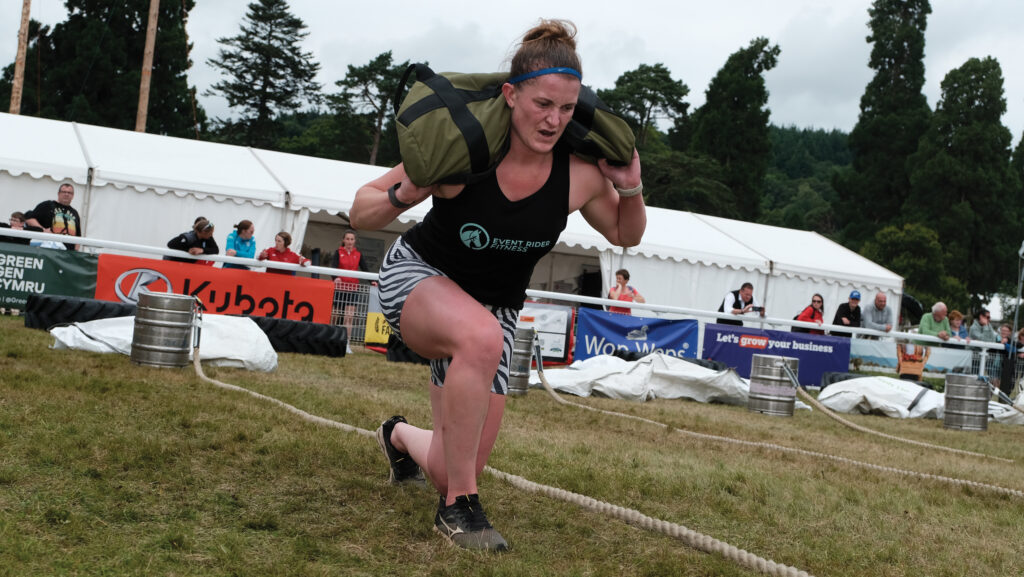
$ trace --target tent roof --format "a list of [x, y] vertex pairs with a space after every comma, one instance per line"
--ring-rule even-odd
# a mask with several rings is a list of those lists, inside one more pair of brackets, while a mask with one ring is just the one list
[[141, 191], [151, 187], [159, 193], [173, 193], [179, 196], [192, 195], [201, 198], [212, 196], [218, 200], [231, 200], [259, 205], [266, 203], [280, 207], [284, 207], [284, 189], [264, 167], [248, 148], [244, 147], [93, 126], [76, 124], [82, 139], [83, 149], [88, 161], [94, 168], [94, 182], [99, 185], [110, 184], [120, 187], [133, 187]]
[[768, 257], [772, 264], [772, 272], [795, 278], [819, 280], [826, 278], [837, 278], [853, 283], [876, 287], [895, 287], [902, 289], [903, 278], [849, 249], [814, 232], [790, 229], [716, 217], [700, 215], [700, 219], [714, 227], [724, 235]]
[[73, 124], [60, 121], [0, 113], [0, 131], [5, 137], [0, 139], [0, 169], [16, 176], [25, 173], [37, 179], [48, 176], [58, 180], [69, 179], [82, 185], [87, 182], [89, 166], [84, 156]]
[[350, 209], [356, 192], [360, 186], [387, 173], [388, 168], [258, 149], [252, 149], [252, 154], [274, 175], [289, 194], [291, 206], [296, 209], [304, 208], [314, 212], [321, 211], [332, 213], [347, 213]]
[[647, 207], [647, 227], [641, 244], [630, 250], [630, 253], [697, 264], [768, 272], [771, 258], [756, 246], [744, 243], [730, 236], [697, 214], [654, 207]]
[[[0, 113], [0, 152], [0, 169], [16, 176], [26, 172], [36, 179], [45, 176], [85, 183], [91, 166], [94, 182], [144, 190], [227, 200], [334, 213], [349, 213], [358, 187], [386, 172], [386, 168], [235, 146]], [[627, 249], [627, 254], [728, 268], [751, 270], [817, 280], [839, 279], [868, 286], [901, 288], [903, 278], [818, 234], [658, 208], [647, 207], [648, 226], [641, 245]], [[571, 215], [558, 243], [565, 246], [622, 253], [589, 225], [578, 212]], [[399, 221], [407, 223], [422, 220], [431, 206], [430, 199], [404, 212]]]

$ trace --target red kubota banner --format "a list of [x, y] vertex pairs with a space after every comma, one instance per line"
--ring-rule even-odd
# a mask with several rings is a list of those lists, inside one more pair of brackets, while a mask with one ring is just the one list
[[99, 259], [95, 295], [96, 299], [118, 302], [136, 303], [138, 292], [143, 289], [155, 292], [167, 292], [198, 297], [208, 313], [272, 317], [329, 324], [332, 310], [334, 287], [332, 280], [273, 274], [237, 269], [224, 269], [187, 263], [105, 254], [100, 254]]

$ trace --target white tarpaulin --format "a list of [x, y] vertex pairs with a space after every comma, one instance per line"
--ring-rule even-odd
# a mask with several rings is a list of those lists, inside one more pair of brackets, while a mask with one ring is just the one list
[[887, 377], [863, 377], [842, 381], [829, 385], [819, 393], [818, 400], [829, 409], [841, 413], [852, 413], [875, 414], [898, 418], [943, 418], [944, 396], [910, 381]]
[[[202, 320], [200, 351], [200, 360], [211, 365], [241, 368], [268, 372], [277, 368], [277, 355], [265, 334], [254, 321], [246, 317], [237, 317], [218, 315], [205, 315]], [[135, 316], [102, 319], [56, 327], [49, 331], [56, 339], [53, 348], [82, 350], [103, 353], [118, 353], [130, 355], [133, 337]], [[188, 358], [193, 358], [191, 349]]]
[[[875, 414], [898, 418], [927, 418], [942, 419], [944, 415], [945, 398], [943, 394], [928, 389], [909, 381], [888, 377], [863, 377], [838, 382], [828, 386], [819, 393], [818, 399], [823, 405], [836, 412], [849, 413]], [[1012, 407], [1001, 403], [989, 402], [989, 417], [1003, 424], [1024, 425], [1024, 414]], [[1020, 397], [1017, 402], [1018, 408], [1023, 408]]]
[[[554, 390], [582, 397], [593, 395], [632, 401], [645, 401], [653, 399], [686, 399], [706, 403], [714, 402], [733, 405], [747, 406], [748, 402], [749, 383], [732, 370], [715, 371], [673, 356], [654, 353], [635, 361], [627, 361], [618, 357], [602, 355], [575, 362], [563, 369], [546, 369], [543, 373]], [[542, 385], [537, 371], [531, 371], [530, 384], [537, 387]], [[798, 401], [795, 406], [801, 408], [809, 408]]]

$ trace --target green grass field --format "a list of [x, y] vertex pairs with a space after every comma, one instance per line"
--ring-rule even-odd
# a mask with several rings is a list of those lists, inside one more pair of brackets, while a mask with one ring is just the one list
[[[213, 576], [448, 575], [694, 576], [759, 574], [720, 557], [692, 549], [679, 541], [537, 494], [525, 493], [486, 473], [481, 481], [481, 496], [491, 519], [513, 547], [509, 553], [493, 555], [454, 550], [431, 531], [436, 496], [424, 488], [387, 486], [385, 461], [373, 439], [309, 423], [271, 403], [211, 386], [186, 369], [162, 369], [132, 365], [126, 357], [49, 349], [54, 339], [44, 332], [24, 328], [22, 318], [0, 317], [0, 575], [209, 575]], [[1024, 498], [881, 472], [812, 457], [695, 438], [664, 428], [559, 405], [540, 390], [523, 396], [510, 399], [501, 435], [490, 463], [496, 469], [588, 496], [687, 527], [764, 557], [820, 576], [1004, 576], [1024, 574]], [[886, 433], [1016, 460], [1010, 463], [933, 451], [857, 433], [815, 412], [799, 411], [791, 418], [765, 416], [735, 407], [669, 400], [638, 404], [606, 399], [582, 399], [588, 405], [642, 416], [685, 430], [808, 449], [870, 463], [1024, 490], [1024, 429], [991, 423], [987, 432], [950, 431], [934, 420], [901, 420], [854, 415], [851, 421]], [[268, 375], [207, 367], [207, 375], [278, 399], [315, 415], [370, 430], [395, 412], [406, 415], [413, 424], [429, 423], [426, 367], [391, 363], [369, 351], [341, 359], [281, 354], [279, 370]]]

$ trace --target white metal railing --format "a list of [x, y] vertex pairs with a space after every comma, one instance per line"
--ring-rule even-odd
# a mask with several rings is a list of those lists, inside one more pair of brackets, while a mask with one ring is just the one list
[[[62, 242], [70, 242], [94, 249], [105, 249], [140, 254], [147, 254], [245, 265], [256, 269], [270, 268], [335, 276], [342, 275], [372, 281], [378, 280], [378, 273], [347, 270], [321, 266], [306, 266], [219, 255], [193, 255], [179, 250], [98, 239], [10, 229], [0, 229], [0, 235]], [[712, 319], [721, 318], [724, 313], [702, 309], [645, 303], [627, 302], [596, 297], [529, 289], [526, 295], [531, 298], [553, 300], [604, 306], [616, 306], [662, 313]], [[845, 333], [889, 339], [900, 342], [930, 343], [942, 346], [948, 342], [932, 336], [897, 331], [885, 332], [870, 329], [827, 324], [820, 325], [786, 318], [764, 317], [744, 318], [743, 322], [776, 327], [798, 327], [830, 331], [837, 330]], [[360, 343], [366, 324], [368, 294], [369, 288], [361, 284], [359, 289], [362, 306], [357, 305], [353, 321], [351, 338]], [[991, 371], [985, 367], [992, 350], [1001, 354], [1004, 350], [1003, 344], [973, 341], [963, 347], [975, 351], [980, 359], [975, 364], [981, 374]], [[335, 310], [332, 314], [332, 324], [342, 324], [346, 315]], [[340, 301], [336, 290], [335, 302]]]

